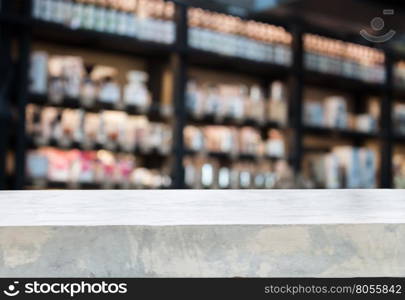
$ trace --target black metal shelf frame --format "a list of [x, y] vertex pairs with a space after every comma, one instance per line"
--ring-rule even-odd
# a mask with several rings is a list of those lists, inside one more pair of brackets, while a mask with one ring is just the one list
[[[28, 88], [28, 74], [31, 40], [41, 40], [117, 53], [123, 53], [145, 58], [148, 63], [148, 72], [150, 72], [150, 88], [153, 92], [153, 100], [156, 104], [161, 97], [161, 86], [164, 64], [169, 64], [173, 74], [173, 92], [172, 96], [175, 116], [171, 121], [173, 130], [172, 168], [173, 188], [185, 188], [183, 161], [188, 152], [185, 148], [183, 134], [184, 127], [191, 121], [185, 107], [186, 84], [188, 69], [193, 66], [217, 70], [225, 70], [258, 77], [261, 82], [266, 84], [275, 79], [286, 79], [289, 86], [289, 123], [287, 127], [292, 134], [289, 142], [291, 151], [289, 159], [295, 172], [300, 172], [305, 149], [303, 143], [306, 134], [323, 135], [333, 133], [333, 136], [358, 140], [369, 138], [377, 139], [381, 145], [380, 188], [392, 188], [392, 154], [394, 143], [400, 139], [393, 134], [392, 121], [392, 110], [393, 98], [400, 93], [393, 85], [393, 65], [397, 57], [388, 50], [380, 48], [385, 52], [386, 58], [385, 66], [387, 76], [384, 84], [367, 83], [359, 80], [305, 70], [304, 62], [303, 35], [308, 32], [338, 38], [355, 43], [361, 43], [356, 37], [331, 33], [319, 28], [309, 27], [305, 24], [296, 20], [277, 20], [278, 25], [283, 26], [291, 32], [293, 38], [292, 47], [292, 65], [288, 67], [222, 55], [188, 47], [188, 34], [187, 5], [176, 0], [175, 22], [176, 26], [176, 42], [171, 46], [127, 37], [81, 29], [74, 29], [58, 24], [32, 19], [30, 15], [31, 0], [23, 1], [23, 10], [14, 11], [12, 7], [7, 5], [8, 0], [0, 0], [4, 6], [0, 14], [0, 23], [2, 27], [1, 37], [9, 42], [0, 44], [1, 53], [10, 53], [7, 48], [13, 38], [17, 40], [19, 50], [17, 64], [11, 63], [7, 55], [1, 55], [1, 74], [7, 74], [7, 70], [14, 72], [13, 100], [18, 116], [14, 119], [15, 129], [14, 145], [10, 145], [10, 140], [5, 129], [0, 135], [0, 189], [8, 188], [21, 189], [25, 187], [25, 159], [27, 144], [25, 129], [25, 107], [29, 99]], [[309, 128], [303, 124], [302, 114], [303, 108], [303, 88], [308, 85], [329, 87], [333, 89], [352, 92], [356, 94], [374, 94], [382, 96], [381, 109], [380, 132], [375, 134], [366, 134], [349, 131], [332, 131]], [[11, 186], [5, 186], [5, 150], [11, 147], [15, 148], [15, 176]], [[0, 105], [6, 104], [7, 109], [0, 108], [0, 120], [3, 128], [9, 128], [9, 121], [3, 114], [10, 108], [9, 97], [4, 95], [9, 85], [4, 75], [0, 81]], [[274, 128], [276, 124], [269, 123], [259, 126], [246, 120], [245, 124], [257, 127]], [[231, 125], [233, 122], [224, 122]]]

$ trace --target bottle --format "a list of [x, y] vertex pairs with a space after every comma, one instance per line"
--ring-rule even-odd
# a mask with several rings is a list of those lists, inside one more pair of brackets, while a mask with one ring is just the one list
[[36, 51], [31, 55], [30, 80], [30, 92], [38, 94], [46, 94], [47, 90], [48, 70], [48, 56], [46, 52]]
[[81, 104], [85, 107], [93, 107], [95, 103], [97, 91], [95, 82], [91, 79], [91, 73], [94, 67], [93, 65], [89, 65], [85, 66], [85, 74], [82, 83], [80, 94], [80, 100]]
[[288, 113], [286, 95], [286, 89], [283, 83], [279, 81], [274, 81], [271, 86], [271, 98], [269, 102], [269, 106], [268, 113], [269, 120], [277, 122], [282, 125], [284, 125], [287, 123]]
[[148, 74], [144, 72], [140, 71], [129, 71], [127, 75], [128, 84], [124, 87], [124, 104], [131, 106], [135, 106], [143, 111], [149, 109], [151, 102], [151, 96], [146, 84], [148, 79]]
[[120, 89], [118, 83], [114, 81], [112, 77], [108, 76], [102, 80], [102, 82], [99, 91], [99, 96], [98, 100], [101, 102], [110, 104], [114, 105], [114, 106], [118, 104], [120, 97]]

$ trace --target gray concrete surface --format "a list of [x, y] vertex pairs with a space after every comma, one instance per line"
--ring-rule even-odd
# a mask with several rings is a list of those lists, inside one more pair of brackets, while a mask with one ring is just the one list
[[314, 277], [405, 276], [405, 196], [403, 191], [185, 191], [139, 191], [15, 192], [0, 192], [0, 277], [237, 277]]

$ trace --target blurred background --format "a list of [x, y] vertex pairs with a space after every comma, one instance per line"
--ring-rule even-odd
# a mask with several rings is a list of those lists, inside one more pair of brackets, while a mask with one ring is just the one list
[[139, 0], [0, 0], [0, 189], [153, 189], [184, 188], [224, 189], [322, 188], [405, 188], [405, 40], [404, 5], [398, 1], [347, 0], [340, 1], [296, 0], [196, 0], [185, 1]]

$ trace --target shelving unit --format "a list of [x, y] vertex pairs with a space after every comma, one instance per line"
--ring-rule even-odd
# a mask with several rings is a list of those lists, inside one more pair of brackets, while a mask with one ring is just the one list
[[[173, 130], [173, 144], [171, 164], [173, 188], [185, 188], [183, 160], [185, 156], [194, 154], [185, 148], [183, 130], [187, 124], [212, 125], [250, 126], [264, 130], [273, 128], [286, 129], [292, 134], [289, 143], [290, 152], [288, 159], [296, 173], [300, 172], [304, 155], [309, 149], [302, 144], [305, 136], [312, 135], [328, 138], [342, 138], [360, 141], [370, 139], [378, 141], [381, 149], [379, 180], [381, 188], [392, 188], [392, 149], [395, 143], [403, 143], [405, 137], [394, 135], [391, 117], [393, 98], [399, 96], [405, 98], [405, 92], [394, 88], [392, 76], [394, 59], [389, 49], [383, 49], [386, 57], [385, 69], [387, 76], [384, 84], [368, 83], [360, 80], [306, 70], [304, 66], [304, 57], [303, 36], [306, 32], [317, 33], [336, 38], [336, 35], [289, 20], [282, 24], [292, 35], [292, 63], [290, 67], [229, 56], [192, 48], [188, 44], [188, 33], [187, 6], [176, 1], [175, 21], [176, 25], [176, 43], [168, 45], [112, 34], [80, 29], [73, 29], [59, 24], [33, 19], [30, 15], [30, 1], [23, 1], [22, 9], [7, 5], [8, 1], [2, 0], [3, 9], [0, 15], [0, 25], [4, 25], [3, 36], [8, 42], [0, 45], [2, 53], [10, 53], [9, 45], [12, 38], [18, 40], [19, 52], [17, 65], [13, 65], [7, 55], [2, 55], [3, 65], [2, 73], [8, 70], [15, 70], [13, 104], [18, 112], [17, 117], [12, 121], [16, 129], [11, 140], [6, 129], [0, 136], [0, 188], [22, 189], [25, 185], [25, 156], [27, 148], [34, 146], [25, 135], [25, 109], [27, 102], [50, 105], [44, 95], [29, 95], [27, 75], [32, 41], [45, 41], [67, 46], [76, 46], [144, 58], [150, 70], [153, 103], [152, 108], [146, 115], [152, 120], [160, 120], [158, 102], [161, 92], [160, 84], [162, 76], [161, 66], [165, 63], [169, 65], [173, 74], [172, 98], [175, 116], [171, 123]], [[185, 105], [187, 74], [190, 67], [200, 67], [211, 70], [223, 70], [253, 76], [265, 84], [275, 79], [282, 79], [288, 82], [289, 98], [289, 124], [285, 127], [273, 122], [258, 123], [252, 120], [238, 122], [228, 119], [217, 122], [211, 118], [196, 119], [187, 114]], [[382, 96], [381, 109], [380, 131], [376, 133], [365, 133], [349, 130], [330, 129], [307, 126], [303, 125], [303, 90], [306, 85], [325, 87], [341, 91], [352, 92], [360, 95], [369, 94]], [[9, 185], [4, 186], [5, 178], [5, 149], [15, 148], [15, 158], [14, 175]], [[58, 106], [62, 107], [79, 108], [77, 99], [66, 99]], [[0, 120], [3, 128], [10, 128], [10, 121], [0, 112]], [[207, 153], [212, 156], [227, 160], [236, 158], [220, 153]], [[112, 107], [99, 105], [85, 110], [95, 112]], [[4, 76], [0, 83], [2, 89], [9, 88], [10, 84]], [[236, 159], [256, 161], [257, 157], [240, 155]], [[142, 113], [136, 110], [124, 109], [129, 114], [137, 115]], [[340, 36], [344, 41], [359, 42], [346, 36]], [[6, 100], [0, 98], [0, 104]], [[270, 157], [270, 161], [278, 159]], [[79, 150], [81, 145], [75, 145]], [[146, 154], [134, 151], [140, 155]]]

